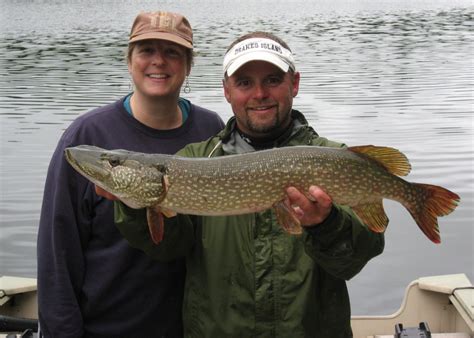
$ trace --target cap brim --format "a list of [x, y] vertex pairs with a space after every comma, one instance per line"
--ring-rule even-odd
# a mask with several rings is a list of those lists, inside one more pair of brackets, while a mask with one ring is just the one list
[[259, 52], [254, 52], [243, 55], [239, 57], [227, 68], [226, 72], [229, 77], [242, 66], [247, 63], [253, 61], [263, 61], [268, 62], [280, 68], [283, 72], [287, 72], [290, 66], [285, 62], [278, 56], [272, 53], [257, 51]]
[[151, 33], [147, 33], [141, 34], [130, 39], [129, 42], [130, 43], [138, 41], [154, 39], [170, 41], [183, 46], [190, 49], [193, 49], [193, 44], [188, 41], [176, 35], [170, 33], [162, 32], [149, 32]]

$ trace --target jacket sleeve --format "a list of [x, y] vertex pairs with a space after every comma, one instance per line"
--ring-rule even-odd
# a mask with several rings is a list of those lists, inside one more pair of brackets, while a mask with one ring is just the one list
[[329, 216], [324, 222], [313, 227], [306, 228], [303, 238], [305, 245], [306, 252], [325, 270], [329, 273], [338, 278], [347, 280], [355, 276], [366, 264], [369, 260], [382, 252], [384, 248], [384, 235], [370, 231], [365, 224], [364, 225], [349, 207], [335, 205]]
[[115, 223], [119, 231], [132, 247], [143, 251], [149, 256], [156, 260], [163, 261], [169, 261], [186, 255], [190, 250], [193, 244], [194, 238], [194, 228], [190, 216], [182, 215], [179, 214], [175, 217], [168, 218], [164, 217], [164, 234], [163, 239], [159, 244], [155, 244], [152, 240], [149, 231], [146, 214], [146, 209], [133, 209], [128, 207], [120, 201], [114, 201]]
[[63, 154], [66, 144], [62, 139], [57, 147], [50, 163], [46, 180], [38, 233], [37, 252], [38, 270], [37, 274], [38, 288], [38, 307], [40, 327], [44, 337], [81, 337], [83, 333], [83, 320], [78, 299], [80, 294], [85, 267], [84, 261], [83, 246], [89, 228], [88, 217], [88, 207], [82, 200], [87, 188], [87, 182], [79, 177], [65, 160]]

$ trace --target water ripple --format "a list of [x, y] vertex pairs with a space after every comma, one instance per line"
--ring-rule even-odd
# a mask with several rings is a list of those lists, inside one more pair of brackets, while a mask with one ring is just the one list
[[[391, 221], [385, 254], [372, 262], [350, 285], [356, 289], [352, 302], [358, 314], [387, 309], [386, 302], [401, 298], [405, 285], [421, 273], [445, 273], [457, 260], [459, 271], [472, 264], [472, 225], [474, 205], [473, 82], [473, 24], [474, 6], [468, 1], [342, 1], [265, 0], [233, 2], [231, 11], [219, 1], [207, 0], [198, 2], [165, 0], [160, 2], [160, 7], [185, 13], [193, 24], [196, 44], [196, 61], [190, 77], [191, 93], [182, 95], [196, 103], [218, 111], [225, 120], [233, 114], [223, 97], [221, 63], [225, 49], [235, 37], [252, 30], [274, 31], [288, 41], [295, 54], [297, 68], [301, 73], [300, 90], [294, 105], [306, 114], [310, 123], [321, 135], [353, 145], [368, 144], [386, 145], [398, 148], [408, 156], [413, 168], [407, 180], [442, 185], [460, 194], [463, 201], [456, 212], [442, 220], [443, 249], [436, 249], [427, 242], [402, 208], [388, 203], [387, 211]], [[156, 4], [142, 1], [120, 1], [120, 6], [89, 0], [61, 3], [53, 1], [30, 2], [16, 1], [0, 2], [0, 11], [5, 14], [0, 23], [0, 137], [1, 141], [0, 182], [0, 258], [3, 273], [32, 276], [35, 272], [34, 246], [44, 181], [49, 159], [62, 132], [77, 116], [93, 108], [110, 102], [131, 91], [125, 53], [129, 25], [139, 10], [156, 10]], [[385, 269], [402, 264], [407, 268], [391, 281], [392, 292], [374, 290], [373, 283], [382, 283], [379, 277], [391, 273]], [[405, 257], [417, 257], [421, 249], [425, 252], [424, 271], [419, 271], [416, 259], [410, 260], [414, 265], [410, 267]], [[374, 294], [377, 300], [368, 305], [364, 298]], [[28, 25], [23, 24], [25, 16], [30, 19]], [[445, 266], [439, 266], [439, 262], [450, 262]], [[400, 304], [395, 300], [393, 310]]]

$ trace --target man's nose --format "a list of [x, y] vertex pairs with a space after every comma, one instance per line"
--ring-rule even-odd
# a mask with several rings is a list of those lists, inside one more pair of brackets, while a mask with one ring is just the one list
[[262, 84], [256, 84], [254, 88], [254, 97], [260, 99], [261, 99], [265, 98], [268, 94], [267, 88]]

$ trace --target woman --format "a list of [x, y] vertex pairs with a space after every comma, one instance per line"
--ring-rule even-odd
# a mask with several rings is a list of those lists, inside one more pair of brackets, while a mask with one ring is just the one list
[[128, 52], [128, 68], [135, 87], [134, 92], [111, 104], [96, 109], [77, 118], [61, 137], [50, 164], [46, 181], [38, 237], [38, 294], [40, 329], [45, 337], [182, 337], [181, 309], [184, 275], [184, 265], [182, 260], [159, 264], [129, 246], [115, 227], [113, 203], [96, 194], [93, 185], [79, 175], [65, 160], [63, 154], [66, 147], [88, 144], [108, 149], [124, 149], [152, 153], [174, 153], [188, 143], [203, 140], [218, 132], [225, 125], [216, 113], [197, 106], [179, 96], [181, 88], [190, 71], [193, 60], [193, 45], [192, 30], [186, 18], [178, 14], [166, 12], [139, 13], [131, 29]]

